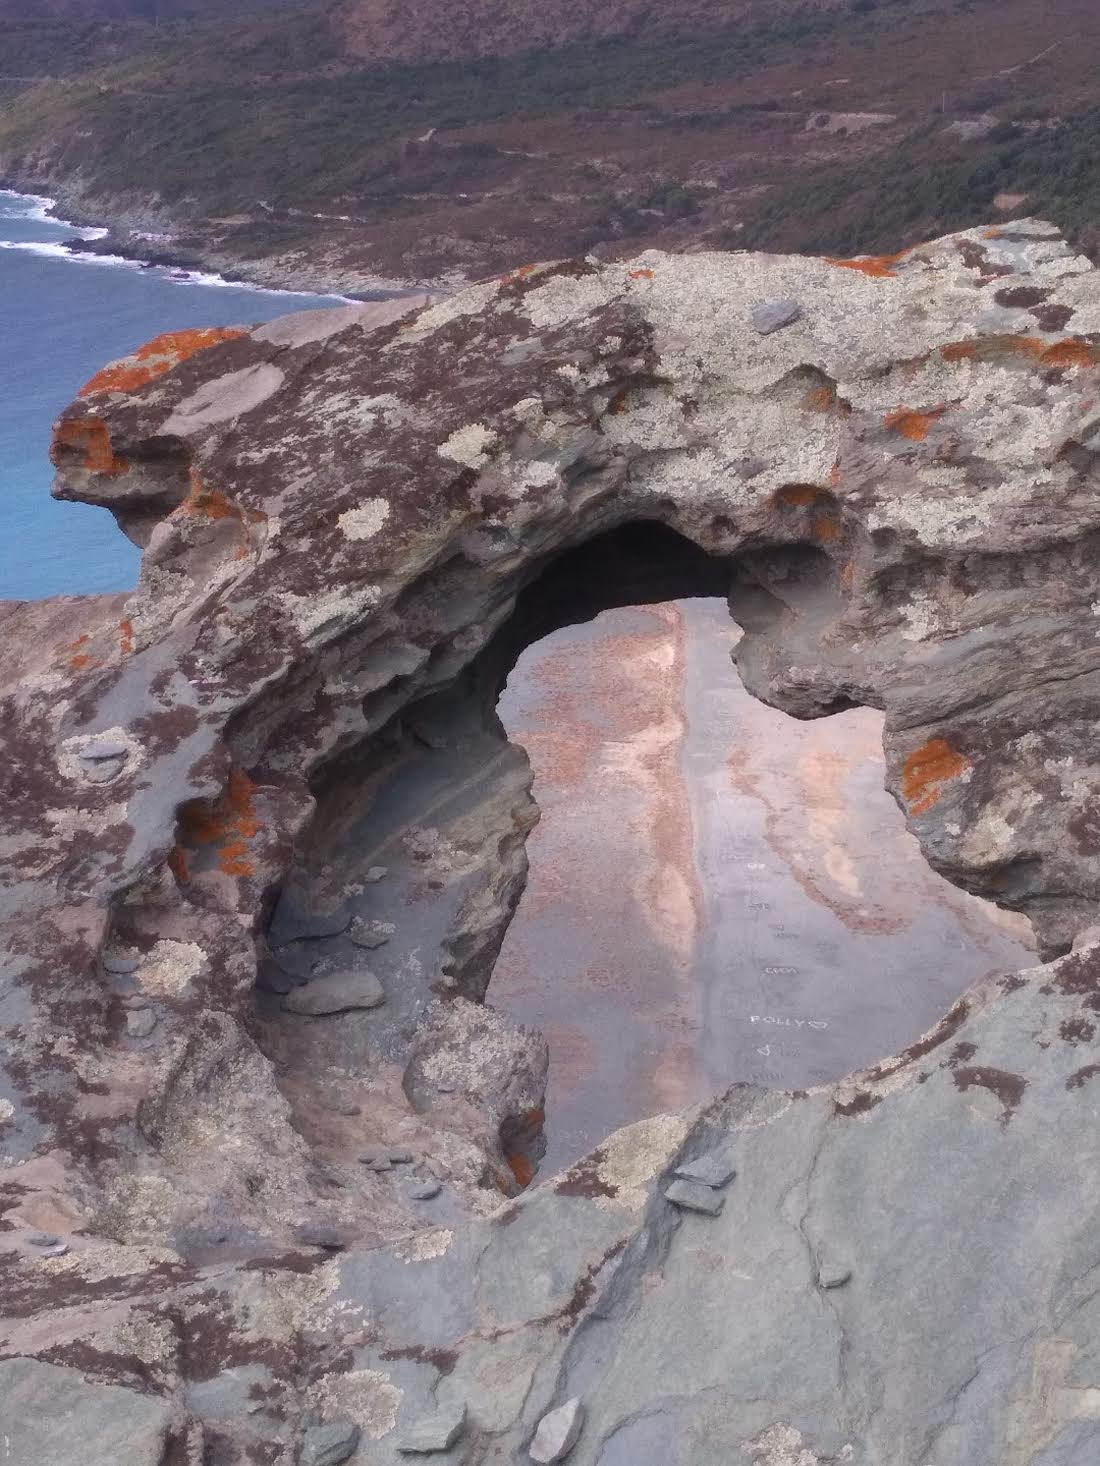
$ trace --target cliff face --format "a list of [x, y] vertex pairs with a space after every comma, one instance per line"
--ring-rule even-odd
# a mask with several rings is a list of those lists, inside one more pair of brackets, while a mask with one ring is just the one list
[[[454, 1461], [514, 1461], [548, 1407], [584, 1397], [578, 1463], [862, 1462], [877, 1466], [1087, 1462], [1095, 1452], [1099, 1156], [1094, 1136], [1100, 949], [1091, 943], [1100, 889], [1094, 730], [1100, 698], [1096, 389], [1100, 357], [1097, 273], [1045, 224], [1027, 220], [868, 260], [707, 255], [532, 266], [427, 307], [354, 307], [235, 330], [165, 336], [87, 383], [54, 432], [59, 495], [107, 506], [146, 552], [133, 597], [9, 608], [5, 641], [3, 1120], [6, 1269], [1, 1330], [24, 1458], [83, 1462], [97, 1410], [133, 1420], [131, 1461], [291, 1461], [319, 1423], [360, 1433], [359, 1465], [395, 1462], [406, 1430], [436, 1405], [469, 1410]], [[744, 631], [736, 663], [752, 693], [802, 719], [862, 703], [884, 709], [888, 779], [928, 860], [955, 881], [1030, 916], [1052, 961], [969, 992], [918, 1045], [834, 1087], [789, 1095], [739, 1087], [698, 1112], [637, 1125], [501, 1211], [538, 1159], [545, 1049], [483, 1004], [495, 954], [524, 881], [524, 838], [535, 817], [525, 758], [507, 743], [492, 707], [513, 660], [532, 639], [606, 606], [722, 592]], [[665, 1197], [672, 1170], [706, 1154], [739, 1172], [725, 1187], [688, 1193], [720, 1216], [682, 1210]], [[70, 1390], [78, 1438], [38, 1403]]]

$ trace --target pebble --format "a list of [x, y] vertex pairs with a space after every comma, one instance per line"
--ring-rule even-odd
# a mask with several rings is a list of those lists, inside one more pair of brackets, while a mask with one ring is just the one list
[[365, 873], [363, 879], [367, 882], [373, 884], [382, 880], [388, 873], [388, 868], [384, 866], [371, 866]]
[[120, 953], [103, 953], [100, 958], [101, 964], [106, 972], [113, 975], [130, 975], [137, 971], [141, 964], [141, 956], [132, 956]]
[[752, 324], [758, 333], [766, 336], [786, 327], [797, 321], [802, 316], [802, 308], [798, 301], [787, 298], [768, 298], [756, 305], [752, 312]]
[[339, 1251], [345, 1249], [347, 1237], [335, 1228], [322, 1225], [306, 1224], [295, 1228], [295, 1239], [305, 1245], [318, 1247], [332, 1251]]
[[685, 1181], [698, 1183], [716, 1189], [724, 1187], [732, 1180], [736, 1173], [735, 1166], [717, 1152], [704, 1155], [676, 1167], [674, 1177]]
[[125, 758], [129, 751], [128, 745], [118, 741], [101, 740], [102, 741], [88, 745], [77, 756], [83, 761], [95, 763], [112, 761]]
[[357, 917], [349, 929], [348, 934], [350, 941], [357, 946], [371, 950], [376, 949], [387, 943], [393, 935], [395, 928], [392, 923], [377, 921], [367, 921]]
[[466, 1422], [466, 1404], [442, 1408], [412, 1425], [397, 1443], [398, 1452], [408, 1454], [428, 1454], [449, 1450], [463, 1432]]
[[573, 1448], [580, 1434], [584, 1418], [584, 1408], [581, 1399], [574, 1397], [542, 1417], [529, 1450], [530, 1459], [544, 1466], [563, 1460]]
[[366, 1150], [360, 1154], [358, 1158], [361, 1163], [369, 1167], [387, 1170], [394, 1166], [410, 1164], [415, 1160], [412, 1152], [405, 1149], [394, 1149], [383, 1147], [379, 1147]]
[[838, 1264], [823, 1263], [818, 1266], [818, 1284], [823, 1289], [830, 1289], [840, 1287], [850, 1281], [852, 1275], [851, 1270]]
[[301, 1450], [299, 1456], [299, 1466], [341, 1466], [357, 1449], [361, 1435], [360, 1427], [348, 1418], [309, 1427], [304, 1431]]
[[26, 1240], [29, 1245], [41, 1248], [53, 1247], [59, 1244], [60, 1240], [55, 1234], [39, 1233], [28, 1236]]
[[664, 1194], [667, 1200], [679, 1208], [717, 1217], [724, 1205], [725, 1198], [711, 1187], [695, 1182], [675, 1179], [666, 1189]]
[[139, 1039], [148, 1037], [153, 1031], [157, 1023], [157, 1017], [154, 1011], [147, 1008], [130, 1010], [127, 1014], [127, 1034], [130, 1038]]
[[416, 1201], [425, 1201], [433, 1199], [438, 1196], [441, 1190], [441, 1184], [437, 1179], [416, 1184], [409, 1192], [410, 1199]]
[[63, 1242], [59, 1242], [54, 1245], [43, 1249], [43, 1256], [58, 1258], [65, 1256], [70, 1250], [68, 1244]]

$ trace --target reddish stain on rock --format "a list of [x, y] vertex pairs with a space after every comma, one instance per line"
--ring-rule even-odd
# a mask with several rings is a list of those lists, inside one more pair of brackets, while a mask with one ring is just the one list
[[979, 361], [990, 362], [1018, 360], [1029, 361], [1046, 368], [1090, 367], [1100, 364], [1100, 348], [1079, 337], [1071, 337], [1049, 344], [1040, 338], [1016, 335], [991, 335], [947, 344], [941, 348], [941, 357], [948, 362]]
[[876, 1095], [870, 1091], [865, 1090], [857, 1093], [849, 1100], [845, 1102], [834, 1102], [834, 1113], [839, 1116], [852, 1117], [867, 1113], [882, 1102], [882, 1096]]
[[629, 271], [629, 278], [634, 279], [652, 279], [654, 276], [654, 270], [646, 268], [640, 268]]
[[902, 791], [909, 815], [920, 815], [934, 807], [942, 796], [943, 786], [966, 773], [971, 767], [969, 761], [940, 737], [929, 741], [906, 757], [902, 772]]
[[1001, 1124], [1007, 1124], [1020, 1103], [1028, 1082], [1023, 1076], [986, 1066], [956, 1068], [953, 1077], [957, 1088], [963, 1093], [973, 1087], [984, 1088], [995, 1095], [1002, 1104]]
[[134, 635], [132, 621], [127, 618], [119, 622], [120, 644], [120, 651], [123, 656], [129, 656], [134, 650]]
[[872, 278], [893, 278], [896, 274], [894, 267], [911, 251], [904, 249], [893, 254], [847, 258], [825, 257], [825, 262], [836, 267], [853, 270]]
[[90, 379], [80, 390], [79, 397], [85, 397], [103, 392], [127, 392], [136, 390], [155, 380], [198, 353], [225, 341], [240, 338], [248, 333], [243, 329], [232, 327], [190, 328], [161, 334], [140, 348], [130, 356], [107, 366]]
[[913, 410], [904, 408], [885, 414], [883, 423], [887, 429], [898, 434], [909, 441], [918, 442], [927, 439], [931, 427], [947, 410], [945, 405], [924, 411]]
[[129, 468], [128, 462], [114, 453], [107, 424], [96, 417], [63, 419], [54, 426], [50, 450], [51, 462], [59, 468], [68, 452], [80, 454], [81, 466], [89, 471], [115, 477], [125, 474]]
[[[256, 812], [254, 799], [256, 786], [243, 770], [235, 768], [230, 772], [225, 792], [212, 804], [202, 800], [190, 801], [180, 811], [179, 824], [183, 846], [217, 846], [217, 867], [226, 875], [247, 878], [255, 872], [249, 856], [249, 843], [263, 826]], [[187, 880], [187, 856], [181, 851], [176, 863], [169, 862], [178, 879]]]

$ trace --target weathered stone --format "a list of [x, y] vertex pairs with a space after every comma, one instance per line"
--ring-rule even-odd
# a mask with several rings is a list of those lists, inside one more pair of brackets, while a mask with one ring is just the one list
[[828, 1289], [840, 1287], [850, 1281], [852, 1275], [850, 1269], [836, 1263], [824, 1262], [819, 1265], [818, 1272], [818, 1281], [821, 1288]]
[[368, 922], [360, 918], [354, 918], [348, 931], [348, 936], [355, 945], [371, 950], [385, 945], [391, 938], [395, 929], [393, 924], [376, 920]]
[[101, 954], [100, 961], [105, 971], [113, 975], [130, 975], [137, 971], [141, 964], [141, 956], [118, 953], [106, 952]]
[[668, 1201], [682, 1209], [717, 1216], [723, 1208], [725, 1198], [709, 1185], [685, 1180], [677, 1179], [665, 1188], [665, 1195]]
[[356, 1451], [361, 1434], [360, 1427], [348, 1418], [309, 1427], [304, 1432], [298, 1466], [340, 1466]]
[[716, 1189], [723, 1188], [732, 1180], [736, 1173], [736, 1168], [726, 1157], [718, 1153], [709, 1153], [692, 1160], [678, 1165], [673, 1173], [675, 1178], [704, 1185]]
[[567, 1457], [579, 1437], [584, 1421], [584, 1408], [580, 1398], [573, 1398], [542, 1417], [529, 1450], [530, 1460], [543, 1464], [559, 1462]]
[[331, 974], [314, 978], [303, 986], [295, 988], [284, 997], [282, 1006], [288, 1011], [299, 1014], [319, 1016], [377, 1007], [385, 1001], [385, 994], [380, 982], [371, 972], [362, 970]]
[[461, 1436], [465, 1428], [467, 1411], [465, 1404], [441, 1407], [435, 1413], [420, 1420], [404, 1430], [397, 1444], [398, 1451], [407, 1454], [432, 1454], [449, 1450]]
[[112, 762], [125, 759], [130, 751], [127, 744], [116, 741], [104, 740], [82, 746], [78, 756], [82, 761], [91, 763]]
[[416, 1201], [423, 1201], [432, 1200], [440, 1194], [442, 1184], [437, 1180], [426, 1180], [417, 1183], [411, 1187], [408, 1193], [410, 1199]]
[[23, 1358], [0, 1361], [0, 1448], [13, 1466], [127, 1466], [160, 1466], [172, 1415], [171, 1402], [138, 1391], [85, 1380], [78, 1371]]
[[752, 323], [755, 330], [762, 336], [769, 335], [796, 322], [802, 316], [802, 308], [798, 301], [790, 299], [767, 299], [754, 307], [752, 313]]
[[157, 1016], [155, 1012], [148, 1008], [128, 1010], [126, 1021], [127, 1036], [133, 1039], [142, 1039], [151, 1035], [157, 1024]]

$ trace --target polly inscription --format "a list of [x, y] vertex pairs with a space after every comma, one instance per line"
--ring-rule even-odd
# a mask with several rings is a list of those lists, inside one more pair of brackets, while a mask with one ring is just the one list
[[749, 1020], [751, 1024], [762, 1023], [774, 1025], [798, 1028], [807, 1027], [817, 1030], [824, 1030], [829, 1026], [827, 1020], [818, 1020], [753, 1014]]

